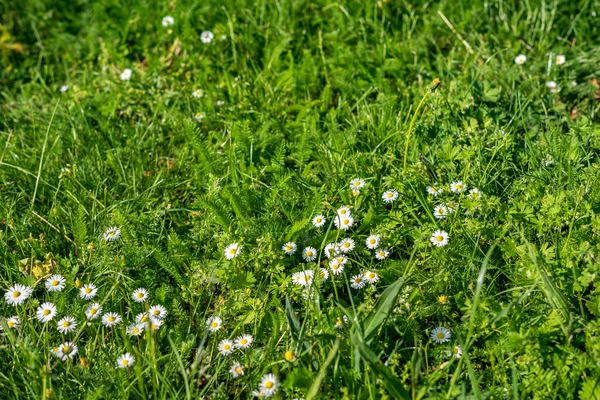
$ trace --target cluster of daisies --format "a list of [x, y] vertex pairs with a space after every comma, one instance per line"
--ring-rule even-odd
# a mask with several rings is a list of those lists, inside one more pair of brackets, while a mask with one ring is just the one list
[[[554, 81], [548, 81], [545, 85], [548, 89], [550, 93], [554, 94], [561, 91], [561, 87]], [[521, 54], [514, 58], [514, 62], [518, 65], [523, 65], [527, 61], [527, 57], [525, 55]], [[566, 63], [566, 57], [563, 55], [557, 55], [554, 60], [555, 65], [562, 65]], [[569, 82], [569, 86], [575, 87], [579, 84], [574, 80]]]
[[[243, 334], [232, 340], [228, 338], [220, 340], [217, 347], [220, 354], [225, 357], [231, 356], [238, 350], [242, 351], [250, 348], [255, 340], [251, 334]], [[274, 374], [269, 373], [263, 376], [259, 384], [258, 390], [253, 391], [252, 394], [257, 397], [270, 397], [275, 394], [278, 388], [278, 382]], [[223, 328], [223, 321], [219, 316], [214, 316], [207, 319], [206, 326], [210, 333], [215, 333], [219, 331]], [[229, 371], [233, 379], [244, 375], [245, 368], [238, 360], [233, 360]]]

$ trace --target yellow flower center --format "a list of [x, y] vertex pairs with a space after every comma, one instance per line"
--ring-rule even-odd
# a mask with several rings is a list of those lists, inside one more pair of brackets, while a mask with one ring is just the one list
[[8, 321], [7, 324], [9, 328], [12, 328], [15, 324], [15, 322], [13, 321]]
[[435, 237], [436, 241], [441, 242], [442, 242], [444, 238], [443, 237], [442, 235], [439, 235]]
[[370, 239], [370, 244], [375, 244], [376, 242], [376, 240], [374, 239]]
[[92, 290], [90, 289], [92, 288], [85, 288], [85, 290], [84, 290], [86, 294], [90, 294]]
[[438, 297], [438, 302], [442, 304], [446, 304], [448, 301], [448, 300], [447, 296], [443, 295], [442, 295]]
[[230, 250], [230, 254], [235, 254], [236, 250], [237, 249], [233, 248]]
[[445, 336], [446, 335], [442, 332], [438, 332], [440, 333], [437, 333], [437, 338], [439, 339], [443, 339]]
[[18, 291], [14, 291], [16, 292], [13, 292], [13, 298], [16, 298], [20, 296], [22, 294]]
[[232, 347], [228, 344], [224, 344], [223, 349], [227, 351], [228, 350]]
[[235, 371], [237, 374], [241, 374], [243, 371], [241, 367], [237, 366], [235, 367]]
[[212, 328], [216, 328], [218, 327], [218, 323], [216, 322], [212, 322], [211, 325]]
[[65, 327], [65, 328], [70, 326], [72, 324], [68, 321], [64, 321], [63, 323], [63, 327]]
[[347, 212], [347, 210], [343, 209], [341, 211], [340, 209], [340, 214], [343, 215], [345, 215]]
[[387, 196], [388, 198], [392, 198], [393, 196], [393, 192], [392, 194], [391, 192], [387, 194]]
[[460, 190], [462, 186], [460, 184], [456, 184], [456, 189]]
[[459, 349], [458, 347], [454, 347], [453, 349], [453, 353], [456, 354], [458, 354], [459, 350]]
[[247, 344], [248, 341], [246, 339], [242, 339], [240, 342], [241, 345], [243, 345]]
[[311, 257], [313, 256], [313, 252], [311, 251], [307, 251], [306, 254], [307, 257]]
[[317, 218], [316, 221], [318, 223], [319, 223], [323, 220], [321, 218]]
[[108, 322], [113, 322], [115, 321], [115, 317], [111, 316], [110, 315], [107, 319]]
[[58, 280], [53, 280], [51, 284], [53, 285], [51, 286], [58, 286], [59, 282]]
[[267, 389], [271, 389], [274, 385], [274, 383], [270, 381], [266, 382], [265, 386]]
[[357, 278], [353, 281], [358, 284], [359, 283], [361, 282], [361, 279], [359, 278]]
[[143, 298], [144, 296], [142, 292], [139, 292], [137, 295], [138, 298]]
[[154, 310], [153, 313], [153, 315], [159, 315], [160, 311], [158, 310]]
[[43, 312], [44, 315], [49, 315], [51, 311], [49, 309], [45, 309]]
[[139, 333], [139, 327], [138, 329], [137, 327], [133, 329], [132, 333], [135, 334]]
[[376, 275], [374, 273], [370, 273], [369, 276], [370, 279], [374, 279]]
[[129, 364], [129, 360], [127, 359], [123, 359], [122, 361], [122, 365], [125, 366], [127, 366]]
[[350, 247], [350, 243], [349, 242], [345, 242], [344, 245], [345, 249], [346, 248]]
[[63, 347], [62, 349], [63, 353], [67, 353], [70, 349], [70, 346], [66, 346], [68, 345], [64, 346]]
[[95, 315], [97, 313], [97, 309], [95, 308], [91, 308], [90, 310], [90, 314], [93, 315]]
[[290, 249], [291, 251], [293, 247], [291, 245], [287, 245], [289, 246], [286, 246], [286, 248], [289, 252]]

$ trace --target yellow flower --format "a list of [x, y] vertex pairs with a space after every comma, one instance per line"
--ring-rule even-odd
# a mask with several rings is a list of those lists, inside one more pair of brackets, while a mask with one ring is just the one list
[[438, 303], [444, 305], [448, 303], [448, 297], [445, 295], [440, 295], [438, 298]]
[[287, 361], [292, 362], [296, 360], [296, 358], [292, 350], [287, 350], [284, 355], [284, 356]]
[[82, 283], [80, 279], [76, 279], [75, 283], [75, 287], [78, 288], [80, 288], [82, 285]]

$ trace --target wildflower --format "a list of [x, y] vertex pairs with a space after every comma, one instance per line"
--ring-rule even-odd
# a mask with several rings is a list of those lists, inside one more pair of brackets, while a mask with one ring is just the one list
[[251, 392], [251, 396], [259, 398], [263, 398], [266, 397], [265, 392], [263, 391], [258, 391], [254, 390]]
[[148, 292], [146, 289], [142, 288], [137, 288], [132, 294], [132, 299], [136, 302], [141, 303], [146, 301], [148, 297]]
[[481, 194], [480, 190], [476, 188], [474, 188], [469, 191], [468, 197], [474, 200], [476, 199], [480, 199], [482, 195]]
[[63, 93], [68, 91], [69, 87], [68, 85], [62, 85], [59, 90], [59, 91]]
[[454, 213], [456, 210], [457, 205], [453, 202], [451, 201], [447, 203], [446, 202], [446, 206], [449, 214]]
[[345, 206], [341, 207], [337, 210], [337, 215], [341, 217], [347, 217], [351, 216], [351, 211], [349, 207]]
[[245, 349], [250, 347], [254, 340], [252, 336], [248, 334], [245, 334], [235, 339], [234, 344], [236, 348]]
[[165, 322], [161, 319], [150, 317], [150, 319], [147, 324], [149, 328], [153, 331], [156, 331], [160, 329], [160, 328], [164, 323]]
[[45, 285], [48, 291], [53, 292], [57, 291], [61, 291], [65, 287], [66, 281], [64, 277], [56, 274], [51, 276], [45, 281]]
[[305, 270], [303, 271], [297, 272], [293, 274], [292, 279], [293, 283], [294, 283], [301, 286], [308, 286], [312, 284], [314, 274], [312, 270]]
[[443, 205], [437, 205], [434, 209], [434, 216], [439, 219], [442, 219], [446, 217], [448, 213], [448, 209]]
[[561, 65], [565, 63], [566, 61], [566, 57], [563, 55], [557, 55], [555, 59], [557, 65]]
[[452, 356], [458, 359], [459, 358], [462, 356], [462, 350], [460, 346], [456, 345], [452, 347]]
[[296, 359], [294, 352], [292, 350], [288, 350], [284, 353], [284, 357], [286, 361], [291, 362], [295, 361]]
[[359, 190], [365, 187], [366, 184], [364, 180], [360, 178], [356, 178], [350, 181], [350, 188], [353, 190]]
[[146, 326], [142, 323], [133, 323], [128, 326], [126, 332], [129, 336], [140, 336], [143, 332]]
[[136, 323], [145, 323], [150, 321], [150, 315], [147, 313], [143, 312], [136, 315], [135, 320]]
[[365, 278], [364, 280], [362, 274], [358, 274], [360, 275], [356, 275], [351, 278], [351, 287], [354, 289], [360, 289], [364, 287], [365, 285]]
[[209, 318], [206, 322], [206, 326], [210, 332], [215, 332], [222, 328], [222, 321], [220, 317], [217, 316]]
[[92, 284], [87, 284], [80, 288], [79, 294], [81, 298], [85, 300], [89, 300], [95, 297], [97, 293], [97, 289], [96, 285]]
[[242, 246], [238, 245], [238, 243], [231, 243], [225, 250], [224, 254], [226, 259], [230, 260], [239, 255], [241, 251]]
[[6, 325], [7, 323], [8, 328], [15, 329], [20, 325], [20, 320], [18, 316], [12, 316], [6, 320]]
[[574, 81], [571, 81], [569, 84], [570, 86], [574, 88], [574, 87], [578, 86], [578, 82]]
[[162, 20], [162, 26], [164, 27], [168, 27], [173, 25], [174, 23], [174, 18], [171, 16], [164, 16]]
[[320, 274], [319, 274], [322, 281], [326, 281], [329, 277], [329, 273], [327, 269], [323, 268], [320, 268]]
[[203, 96], [203, 90], [199, 89], [196, 90], [192, 92], [192, 96], [195, 98], [199, 98]]
[[392, 189], [387, 191], [386, 191], [382, 194], [382, 198], [385, 203], [390, 203], [395, 201], [398, 197], [398, 193], [396, 190]]
[[353, 196], [358, 196], [360, 193], [360, 191], [358, 190], [352, 190], [351, 192]]
[[437, 196], [443, 193], [443, 188], [440, 187], [440, 188], [433, 186], [427, 186], [426, 189], [429, 195]]
[[123, 81], [129, 81], [132, 75], [132, 70], [128, 68], [125, 68], [120, 75], [120, 79]]
[[560, 92], [561, 91], [561, 87], [560, 86], [556, 86], [558, 87], [550, 88], [549, 90], [551, 94], [555, 94]]
[[120, 228], [116, 227], [111, 227], [106, 230], [103, 235], [103, 239], [106, 241], [114, 241], [120, 238], [121, 234], [121, 232]]
[[218, 345], [218, 349], [221, 354], [221, 355], [225, 356], [231, 354], [233, 351], [233, 342], [228, 339], [223, 339]]
[[290, 255], [294, 254], [297, 249], [297, 245], [293, 242], [287, 242], [282, 248], [285, 254]]
[[102, 311], [102, 306], [98, 303], [92, 303], [86, 310], [85, 314], [88, 320], [93, 320], [100, 316]]
[[544, 157], [543, 164], [544, 162], [545, 166], [549, 166], [555, 163], [553, 158], [550, 154], [546, 154], [545, 159]]
[[315, 248], [311, 247], [308, 247], [304, 249], [302, 255], [305, 261], [310, 262], [315, 260], [317, 256], [317, 252]]
[[71, 342], [65, 342], [60, 345], [53, 351], [54, 353], [60, 360], [65, 361], [65, 360], [73, 358], [78, 352], [78, 346]]
[[443, 305], [448, 304], [448, 297], [445, 295], [440, 295], [437, 300], [438, 302], [439, 303]]
[[364, 280], [370, 284], [374, 284], [378, 282], [379, 280], [379, 275], [376, 273], [372, 271], [368, 271], [368, 270], [363, 272], [363, 276]]
[[354, 220], [352, 216], [347, 216], [343, 217], [339, 215], [335, 218], [334, 223], [337, 229], [343, 230], [345, 231], [349, 229], [353, 224]]
[[451, 335], [449, 330], [445, 328], [441, 327], [434, 328], [431, 334], [431, 338], [434, 342], [439, 343], [449, 342]]
[[339, 253], [339, 246], [335, 243], [330, 243], [325, 246], [324, 251], [326, 257], [329, 258], [333, 257]]
[[430, 239], [433, 245], [434, 245], [438, 247], [442, 247], [448, 244], [449, 240], [449, 236], [447, 232], [440, 230], [436, 230], [432, 235]]
[[259, 386], [260, 390], [264, 392], [266, 397], [271, 397], [277, 390], [278, 383], [276, 377], [272, 374], [266, 374], [261, 380]]
[[150, 307], [148, 312], [151, 316], [155, 318], [162, 319], [166, 318], [167, 314], [168, 314], [167, 311], [165, 307], [161, 305], [157, 305]]
[[201, 40], [204, 44], [208, 44], [211, 43], [214, 37], [213, 33], [210, 31], [203, 31], [200, 36]]
[[129, 368], [133, 366], [135, 362], [135, 357], [129, 353], [125, 353], [119, 357], [116, 362], [117, 369], [118, 368]]
[[325, 224], [326, 220], [324, 216], [322, 215], [318, 215], [313, 218], [312, 223], [316, 228], [320, 228], [321, 227]]
[[334, 258], [334, 261], [340, 264], [344, 265], [348, 262], [348, 258], [344, 256], [340, 255], [339, 255]]
[[376, 259], [381, 260], [382, 260], [388, 257], [389, 255], [389, 251], [386, 249], [377, 249], [375, 255]]
[[366, 244], [367, 248], [372, 249], [376, 249], [378, 246], [380, 242], [380, 236], [378, 235], [370, 235], [366, 240]]
[[460, 193], [464, 191], [465, 190], [465, 186], [464, 186], [462, 181], [458, 181], [450, 184], [450, 188], [451, 192], [456, 193]]
[[108, 312], [110, 313], [105, 313], [102, 317], [102, 324], [108, 327], [110, 327], [118, 325], [122, 320], [121, 316], [117, 313], [113, 312]]
[[36, 311], [36, 318], [40, 321], [44, 323], [51, 321], [57, 314], [57, 310], [54, 304], [49, 302], [45, 302], [40, 305]]
[[243, 367], [238, 361], [234, 361], [229, 371], [233, 378], [238, 378], [236, 377], [244, 375], [244, 371]]
[[59, 320], [57, 324], [57, 328], [59, 332], [64, 334], [72, 331], [76, 329], [77, 325], [76, 321], [73, 317], [67, 316]]
[[334, 275], [340, 275], [344, 270], [344, 265], [336, 262], [332, 262], [329, 266], [331, 270]]
[[545, 83], [545, 86], [549, 89], [555, 88], [558, 87], [557, 83], [553, 81], [549, 81]]
[[517, 65], [521, 65], [525, 63], [527, 59], [527, 57], [525, 55], [521, 54], [516, 57], [515, 57], [514, 61]]
[[4, 297], [7, 303], [10, 305], [16, 306], [21, 304], [33, 293], [33, 289], [27, 286], [19, 284], [15, 284], [6, 291]]
[[206, 113], [204, 112], [197, 112], [194, 116], [194, 117], [196, 120], [196, 121], [200, 122], [206, 117]]
[[353, 239], [349, 238], [345, 238], [339, 243], [339, 247], [340, 251], [344, 253], [348, 253], [354, 249], [355, 245], [355, 243]]

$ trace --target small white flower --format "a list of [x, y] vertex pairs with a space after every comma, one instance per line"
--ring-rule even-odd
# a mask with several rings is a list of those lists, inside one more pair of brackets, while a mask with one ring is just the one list
[[27, 286], [25, 286], [20, 284], [16, 284], [8, 288], [4, 295], [6, 302], [10, 305], [16, 306], [21, 304], [33, 293], [33, 289]]
[[74, 357], [78, 352], [78, 346], [71, 342], [65, 342], [60, 345], [55, 349], [53, 351], [54, 353], [60, 360], [65, 361]]
[[378, 235], [370, 235], [366, 240], [366, 245], [368, 249], [375, 249], [379, 246], [380, 242], [380, 236]]
[[566, 57], [563, 55], [557, 55], [555, 60], [557, 65], [561, 65], [565, 63], [566, 61]]
[[337, 215], [341, 217], [347, 217], [351, 216], [351, 211], [349, 207], [345, 206], [341, 207], [337, 210]]
[[194, 116], [194, 117], [196, 120], [196, 121], [200, 122], [206, 117], [206, 113], [204, 112], [197, 112]]
[[344, 238], [338, 245], [339, 248], [341, 252], [345, 253], [349, 253], [351, 251], [355, 248], [355, 243], [353, 239], [349, 238]]
[[329, 277], [329, 272], [328, 270], [324, 268], [320, 268], [320, 277], [322, 281], [326, 281]]
[[330, 263], [332, 262], [336, 262], [339, 264], [344, 265], [348, 262], [348, 258], [345, 256], [341, 255], [337, 255]]
[[295, 284], [302, 286], [309, 286], [311, 285], [313, 281], [314, 273], [312, 270], [306, 270], [298, 272], [297, 272], [293, 274], [292, 278], [292, 282]]
[[195, 98], [199, 98], [203, 96], [203, 90], [199, 89], [196, 90], [192, 92], [192, 96]]
[[282, 246], [282, 249], [286, 255], [290, 255], [294, 254], [297, 249], [297, 245], [293, 242], [288, 242]]
[[372, 271], [369, 271], [367, 270], [363, 272], [363, 276], [364, 280], [370, 284], [374, 284], [378, 282], [379, 280], [380, 279], [378, 274]]
[[235, 339], [234, 344], [236, 348], [244, 349], [249, 348], [252, 344], [254, 339], [253, 339], [252, 335], [246, 334], [245, 334]]
[[145, 324], [143, 323], [133, 323], [128, 326], [126, 331], [127, 335], [131, 336], [135, 336], [137, 337], [141, 336], [145, 328]]
[[117, 313], [113, 312], [108, 312], [110, 313], [105, 313], [102, 317], [102, 324], [108, 327], [116, 326], [117, 325], [122, 321], [122, 317]]
[[366, 280], [364, 278], [362, 274], [358, 274], [360, 275], [356, 275], [351, 278], [351, 287], [354, 289], [360, 289], [364, 287], [365, 285]]
[[241, 253], [242, 246], [241, 246], [237, 243], [233, 243], [228, 246], [227, 247], [224, 252], [224, 255], [227, 260], [230, 260], [237, 256]]
[[556, 86], [558, 87], [550, 88], [549, 91], [552, 95], [553, 94], [559, 93], [561, 91], [561, 87], [560, 86]]
[[68, 91], [69, 87], [68, 85], [62, 85], [59, 90], [63, 93]]
[[452, 351], [452, 356], [458, 359], [462, 356], [462, 350], [460, 346], [456, 345], [457, 346], [453, 346]]
[[325, 255], [327, 258], [331, 258], [338, 254], [339, 254], [340, 250], [337, 244], [335, 243], [330, 243], [325, 246], [324, 251]]
[[80, 288], [79, 293], [79, 295], [82, 299], [89, 300], [95, 297], [97, 293], [97, 289], [96, 285], [92, 284], [87, 284]]
[[395, 201], [398, 197], [398, 193], [396, 190], [392, 189], [387, 191], [386, 191], [382, 194], [382, 198], [385, 203], [390, 203]]
[[158, 318], [150, 317], [150, 319], [147, 323], [148, 327], [153, 331], [156, 331], [160, 329], [160, 328], [164, 323], [164, 321], [163, 320]]
[[318, 215], [313, 218], [312, 223], [316, 228], [319, 228], [323, 226], [326, 222], [326, 220], [324, 216], [322, 215]]
[[549, 81], [545, 83], [545, 85], [548, 89], [552, 89], [558, 87], [557, 83], [553, 81]]
[[521, 54], [516, 57], [515, 57], [514, 61], [517, 65], [521, 65], [525, 63], [527, 59], [527, 57], [525, 55]]
[[546, 154], [545, 159], [544, 157], [543, 164], [544, 162], [545, 166], [549, 166], [555, 163], [553, 158], [550, 154]]
[[350, 188], [353, 190], [359, 190], [365, 187], [366, 184], [364, 180], [360, 178], [356, 178], [350, 181]]
[[479, 189], [475, 188], [474, 188], [469, 191], [468, 197], [474, 200], [479, 199], [483, 196], [482, 195]]
[[382, 260], [388, 257], [389, 255], [389, 251], [386, 249], [377, 249], [375, 253], [375, 255], [376, 259], [381, 260]]
[[429, 194], [433, 196], [437, 196], [443, 193], [443, 188], [439, 187], [440, 188], [433, 186], [427, 186], [426, 189], [428, 193]]
[[222, 325], [222, 321], [220, 317], [216, 316], [208, 319], [207, 318], [206, 325], [207, 327], [210, 332], [216, 332], [221, 329]]
[[334, 261], [330, 262], [329, 266], [334, 276], [335, 275], [339, 275], [343, 273], [345, 266], [344, 268], [344, 264], [337, 263], [334, 259]]
[[114, 241], [120, 238], [121, 234], [121, 232], [120, 228], [116, 227], [112, 227], [110, 228], [109, 228], [104, 232], [103, 237], [105, 241]]
[[18, 316], [12, 316], [6, 320], [6, 323], [9, 329], [14, 329], [18, 328], [20, 324], [20, 320]]
[[344, 325], [348, 323], [348, 319], [347, 316], [344, 315], [343, 317], [338, 317], [336, 322], [334, 326], [337, 329], [343, 329]]
[[46, 287], [48, 291], [53, 292], [61, 291], [65, 286], [66, 281], [64, 277], [60, 275], [51, 275], [45, 282], [45, 287]]
[[98, 303], [93, 303], [86, 309], [85, 314], [88, 320], [93, 320], [97, 318], [101, 315], [102, 311], [102, 306]]
[[119, 357], [116, 362], [117, 369], [118, 368], [122, 368], [126, 369], [131, 367], [134, 365], [135, 361], [135, 357], [129, 353], [125, 353]]
[[274, 394], [276, 393], [278, 386], [278, 382], [274, 374], [265, 374], [267, 375], [263, 376], [261, 380], [259, 385], [259, 389], [264, 392], [265, 396], [266, 397], [270, 397]]
[[242, 365], [238, 362], [237, 361], [233, 362], [231, 367], [229, 371], [233, 378], [237, 378], [239, 376], [243, 376], [244, 374], [244, 369]]
[[447, 232], [440, 230], [436, 230], [431, 236], [430, 240], [433, 245], [438, 247], [442, 247], [448, 244], [449, 240], [449, 236]]
[[440, 204], [441, 205], [437, 205], [434, 209], [434, 214], [435, 218], [441, 219], [445, 218], [448, 214], [448, 210], [445, 206]]
[[148, 312], [149, 315], [155, 318], [162, 319], [166, 318], [167, 314], [168, 314], [166, 309], [164, 306], [160, 305], [151, 306]]
[[431, 333], [431, 338], [434, 342], [439, 343], [444, 343], [449, 341], [451, 336], [450, 332], [448, 329], [441, 327], [436, 327]]
[[164, 16], [162, 20], [162, 26], [164, 27], [168, 27], [173, 25], [175, 21], [174, 22], [174, 18], [171, 16]]
[[574, 87], [578, 86], [578, 82], [574, 81], [571, 81], [569, 84], [570, 86], [574, 88]]
[[131, 78], [132, 74], [132, 70], [128, 68], [125, 68], [120, 75], [120, 79], [123, 81], [129, 81]]
[[218, 349], [221, 354], [221, 355], [225, 356], [229, 355], [233, 352], [234, 346], [233, 342], [231, 340], [227, 339], [223, 339], [218, 345]]
[[349, 229], [353, 224], [354, 220], [352, 216], [345, 216], [343, 217], [339, 215], [335, 217], [334, 223], [337, 229], [343, 230], [345, 231]]
[[214, 37], [213, 33], [210, 31], [203, 31], [200, 36], [201, 40], [204, 44], [208, 44], [211, 43]]
[[307, 247], [303, 250], [302, 255], [304, 260], [308, 262], [310, 262], [314, 261], [317, 257], [317, 252], [315, 248], [311, 247]]
[[461, 180], [450, 184], [450, 188], [451, 192], [456, 193], [462, 193], [466, 188]]
[[59, 332], [64, 334], [72, 331], [77, 328], [77, 323], [75, 319], [73, 317], [67, 316], [59, 320], [57, 324], [57, 328]]
[[52, 303], [46, 302], [40, 305], [36, 311], [36, 317], [40, 322], [46, 323], [52, 320], [56, 316], [57, 312], [56, 306]]
[[142, 288], [137, 288], [132, 294], [132, 299], [136, 302], [141, 303], [146, 301], [148, 297], [148, 292], [146, 289]]
[[150, 315], [147, 313], [143, 312], [136, 315], [135, 320], [136, 323], [146, 323], [150, 321]]

